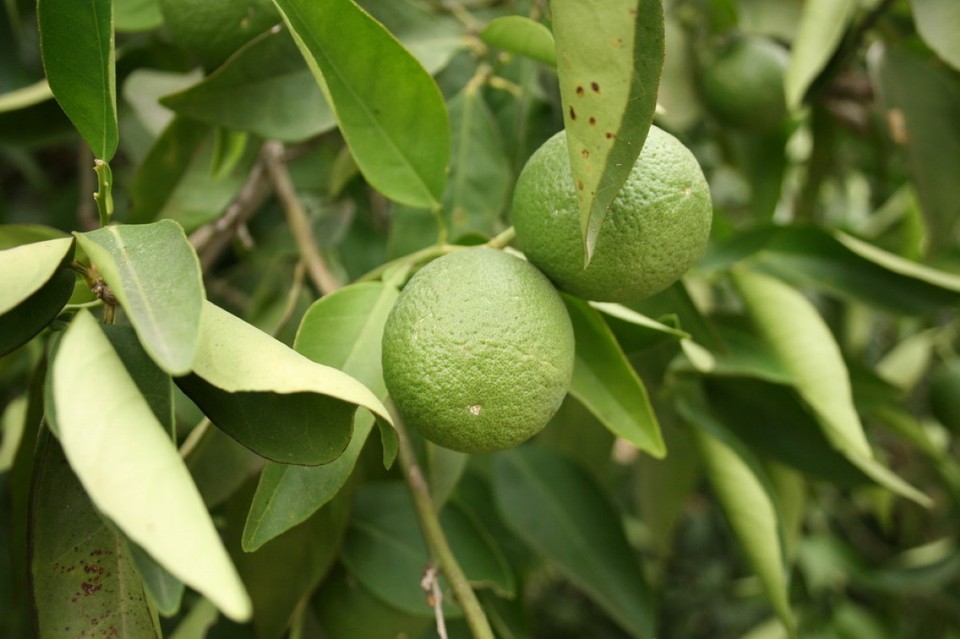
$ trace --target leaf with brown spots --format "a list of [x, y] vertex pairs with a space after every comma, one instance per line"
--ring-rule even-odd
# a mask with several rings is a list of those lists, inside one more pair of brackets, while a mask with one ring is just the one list
[[641, 150], [654, 115], [657, 93], [664, 55], [664, 20], [661, 0], [551, 0], [554, 36], [557, 44], [558, 74], [573, 176], [577, 186], [586, 261], [591, 259], [597, 236], [609, 206], [626, 180]]

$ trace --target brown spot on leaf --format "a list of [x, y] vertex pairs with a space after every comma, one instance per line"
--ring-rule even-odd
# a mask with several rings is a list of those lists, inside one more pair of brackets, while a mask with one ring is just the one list
[[589, 158], [590, 154], [589, 150], [585, 148], [581, 152], [582, 157], [585, 159]]
[[613, 132], [607, 131], [605, 134], [606, 139], [612, 139], [616, 136], [615, 135]]
[[612, 46], [615, 48], [622, 48], [624, 44], [624, 42], [622, 38], [615, 38], [612, 42]]
[[596, 123], [596, 118], [592, 116], [588, 119], [588, 123], [591, 125], [595, 125]]
[[585, 91], [583, 87], [583, 86], [578, 85], [575, 91], [577, 96], [582, 97], [585, 95]]
[[575, 110], [572, 106], [570, 107], [569, 108], [569, 115], [571, 119], [572, 120], [576, 120], [576, 114]]
[[580, 180], [577, 181], [577, 186], [578, 190], [583, 191], [585, 187], [583, 182]]
[[595, 81], [591, 83], [591, 88], [594, 92], [599, 94], [600, 92], [600, 88], [599, 84]]

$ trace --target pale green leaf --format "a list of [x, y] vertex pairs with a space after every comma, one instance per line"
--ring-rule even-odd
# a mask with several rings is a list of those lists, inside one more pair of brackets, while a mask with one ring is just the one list
[[871, 478], [897, 493], [925, 505], [928, 498], [875, 461], [860, 420], [854, 406], [849, 374], [839, 348], [829, 328], [814, 306], [800, 293], [776, 279], [744, 270], [736, 270], [733, 275], [734, 282], [757, 329], [782, 366], [789, 374], [798, 392], [816, 416], [831, 444]]
[[808, 89], [834, 54], [857, 8], [857, 0], [808, 0], [804, 3], [797, 34], [792, 45], [791, 55], [784, 79], [787, 104], [792, 111], [799, 108]]
[[0, 251], [0, 272], [8, 275], [0, 279], [0, 316], [6, 313], [35, 293], [47, 283], [72, 255], [74, 245], [72, 238], [60, 238], [26, 244]]
[[645, 582], [639, 558], [627, 542], [619, 516], [605, 496], [576, 464], [534, 445], [526, 445], [497, 455], [494, 459], [492, 478], [495, 500], [504, 522], [511, 532], [533, 549], [551, 561], [569, 579], [633, 637], [648, 638], [653, 635], [653, 597]]
[[192, 374], [177, 380], [178, 384], [217, 426], [262, 456], [285, 463], [315, 465], [329, 462], [339, 457], [349, 443], [353, 419], [357, 406], [365, 407], [388, 424], [393, 424], [389, 414], [374, 392], [352, 377], [338, 369], [313, 362], [255, 327], [208, 302], [201, 315], [199, 347]]
[[645, 386], [620, 348], [612, 332], [598, 312], [586, 302], [569, 296], [563, 296], [574, 328], [576, 347], [574, 370], [570, 393], [593, 413], [607, 429], [657, 458], [661, 458], [667, 453], [656, 417], [650, 404]]
[[960, 4], [954, 0], [911, 0], [911, 5], [917, 30], [928, 46], [956, 70], [960, 71], [960, 42], [956, 36], [960, 31]]
[[297, 44], [334, 110], [340, 128], [362, 173], [374, 188], [399, 203], [422, 208], [436, 208], [442, 198], [450, 149], [449, 122], [440, 91], [433, 80], [415, 58], [382, 26], [350, 0], [331, 0], [321, 3], [304, 0], [275, 0]]
[[190, 370], [198, 345], [198, 333], [201, 311], [205, 295], [199, 261], [181, 226], [171, 220], [163, 220], [152, 224], [111, 226], [76, 235], [79, 245], [90, 259], [130, 319], [144, 348], [162, 369], [173, 375], [182, 374]]
[[45, 101], [53, 97], [51, 90], [47, 81], [43, 79], [31, 85], [7, 92], [0, 95], [0, 113], [22, 109]]
[[[309, 309], [302, 320], [295, 342], [295, 349], [313, 361], [338, 368], [352, 375], [372, 389], [380, 398], [386, 395], [380, 364], [380, 346], [384, 323], [398, 296], [396, 288], [377, 282], [350, 285], [322, 298]], [[367, 414], [361, 414], [355, 419], [353, 436], [346, 450], [335, 460], [322, 466], [310, 467], [270, 463], [266, 464], [249, 512], [243, 535], [243, 548], [252, 551], [290, 527], [303, 521], [335, 495], [343, 486], [353, 469], [373, 426], [373, 419]]]
[[66, 114], [98, 159], [107, 162], [114, 156], [118, 143], [115, 61], [112, 0], [87, 0], [64, 3], [58, 0], [39, 0], [37, 7], [41, 50], [45, 72], [51, 91]]
[[123, 537], [104, 522], [67, 463], [60, 445], [46, 432], [39, 446], [32, 500], [31, 567], [38, 636], [51, 639], [70, 639], [83, 636], [97, 636], [104, 628], [110, 628], [119, 635], [146, 639], [161, 637], [155, 614], [151, 612], [140, 578], [132, 562]]
[[117, 31], [132, 32], [140, 32], [150, 30], [162, 26], [163, 20], [158, 0], [113, 0], [115, 17], [115, 27]]
[[552, 67], [557, 66], [556, 47], [552, 33], [547, 27], [540, 23], [523, 16], [511, 15], [496, 18], [486, 25], [479, 34], [480, 38], [488, 45], [512, 53], [525, 56], [541, 62]]
[[578, 0], [551, 0], [552, 26], [557, 48], [557, 63], [563, 114], [573, 177], [577, 192], [585, 250], [585, 264], [590, 261], [600, 228], [609, 207], [625, 182], [641, 151], [654, 115], [658, 87], [664, 56], [664, 16], [660, 0], [608, 0], [603, 2]]
[[65, 333], [52, 366], [52, 387], [60, 439], [68, 461], [96, 507], [173, 575], [211, 599], [226, 614], [237, 621], [250, 618], [250, 602], [198, 492], [172, 441], [159, 423], [93, 317], [86, 311], [79, 311]]

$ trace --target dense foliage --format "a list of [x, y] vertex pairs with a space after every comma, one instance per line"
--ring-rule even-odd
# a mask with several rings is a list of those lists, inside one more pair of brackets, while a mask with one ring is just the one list
[[[199, 0], [8, 0], [0, 14], [0, 634], [13, 637], [399, 637], [960, 638], [960, 322], [960, 4], [953, 0]], [[532, 441], [500, 453], [466, 456], [425, 441], [397, 419], [381, 376], [381, 337], [388, 314], [412, 273], [439, 256], [479, 243], [510, 251], [512, 186], [530, 154], [556, 131], [567, 131], [586, 253], [592, 254], [609, 206], [638, 155], [652, 121], [691, 148], [709, 181], [714, 211], [709, 249], [682, 281], [643, 301], [621, 305], [564, 297], [576, 340], [573, 383], [560, 411]]]

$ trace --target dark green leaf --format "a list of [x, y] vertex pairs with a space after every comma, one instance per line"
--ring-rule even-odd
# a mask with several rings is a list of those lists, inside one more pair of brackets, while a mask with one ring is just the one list
[[497, 125], [477, 86], [469, 85], [448, 103], [452, 133], [451, 174], [443, 199], [444, 209], [450, 221], [449, 232], [453, 239], [471, 233], [489, 234], [496, 229], [499, 216], [507, 204], [513, 179], [508, 157], [503, 147]]
[[207, 507], [212, 509], [219, 505], [229, 497], [263, 466], [263, 459], [218, 428], [206, 428], [199, 440], [184, 457], [185, 462]]
[[960, 44], [955, 35], [960, 31], [960, 4], [951, 0], [911, 0], [911, 5], [917, 29], [923, 39], [939, 56], [956, 70], [960, 70]]
[[179, 611], [185, 589], [184, 583], [168, 572], [145, 551], [137, 545], [125, 537], [126, 549], [135, 568], [140, 577], [144, 591], [159, 613], [167, 617], [172, 616]]
[[40, 0], [36, 6], [40, 33], [40, 44], [46, 76], [53, 94], [65, 112], [98, 159], [107, 162], [114, 156], [118, 142], [112, 1], [108, 0], [88, 0], [64, 3], [57, 0]]
[[118, 636], [150, 638], [161, 636], [159, 625], [147, 602], [140, 578], [132, 562], [123, 538], [103, 521], [70, 468], [57, 441], [48, 434], [43, 437], [36, 472], [31, 522], [31, 566], [33, 577], [33, 592], [39, 636], [54, 639], [68, 639], [114, 632]]
[[230, 617], [239, 621], [250, 617], [250, 601], [228, 557], [208, 513], [172, 441], [156, 418], [110, 343], [88, 311], [79, 311], [63, 336], [52, 366], [52, 393], [56, 411], [58, 434], [68, 461], [96, 507], [134, 541], [182, 581], [211, 599]]
[[144, 348], [162, 369], [173, 375], [182, 374], [190, 370], [197, 350], [200, 320], [205, 294], [198, 258], [179, 224], [167, 219], [147, 225], [123, 225], [106, 227], [92, 232], [75, 234], [80, 246], [90, 259], [130, 319]]
[[926, 60], [898, 48], [878, 46], [870, 51], [869, 61], [894, 140], [905, 152], [914, 186], [926, 220], [928, 249], [931, 253], [954, 247], [960, 234], [960, 188], [955, 178], [960, 168], [960, 93], [955, 76], [931, 64]]
[[480, 38], [488, 45], [512, 53], [528, 57], [553, 67], [557, 66], [556, 47], [553, 35], [547, 27], [540, 23], [525, 17], [512, 15], [499, 17], [487, 24], [479, 34]]
[[664, 56], [664, 20], [661, 0], [615, 0], [601, 3], [578, 0], [551, 0], [553, 34], [556, 39], [560, 92], [573, 177], [576, 182], [586, 260], [589, 264], [600, 228], [609, 207], [625, 182], [641, 151], [654, 115], [657, 92]]
[[797, 33], [793, 42], [790, 59], [784, 80], [788, 107], [792, 110], [799, 108], [807, 91], [834, 54], [853, 16], [858, 4], [856, 0], [808, 0], [804, 5]]
[[493, 485], [497, 506], [508, 528], [532, 548], [556, 564], [559, 569], [634, 637], [649, 638], [653, 633], [653, 598], [645, 582], [639, 560], [625, 538], [619, 516], [596, 486], [575, 464], [534, 445], [527, 445], [496, 455], [493, 467]]
[[590, 302], [590, 306], [603, 313], [603, 319], [613, 332], [618, 342], [626, 353], [633, 353], [667, 341], [678, 341], [691, 338], [689, 334], [682, 330], [659, 321], [654, 320], [634, 310], [618, 304], [594, 302]]
[[0, 251], [26, 244], [61, 238], [70, 237], [65, 232], [55, 228], [39, 224], [2, 224], [0, 228]]
[[433, 75], [444, 69], [458, 50], [469, 47], [469, 40], [462, 25], [450, 15], [430, 8], [414, 0], [360, 0], [359, 4], [394, 35], [400, 42], [423, 66], [428, 73]]
[[357, 380], [340, 370], [313, 362], [251, 325], [208, 302], [201, 316], [199, 346], [192, 373], [175, 381], [215, 424], [240, 442], [266, 458], [290, 464], [317, 465], [332, 461], [342, 454], [350, 440], [354, 413], [359, 405], [367, 409], [389, 424], [393, 424], [388, 412], [374, 393]]
[[270, 31], [252, 40], [213, 73], [194, 86], [164, 98], [160, 102], [178, 113], [214, 125], [250, 132], [265, 138], [294, 142], [313, 137], [336, 126], [336, 121], [308, 67], [287, 31]]
[[[338, 368], [354, 376], [381, 397], [386, 395], [380, 364], [380, 346], [384, 322], [399, 294], [394, 287], [377, 282], [354, 284], [325, 297], [314, 304], [304, 316], [295, 341], [295, 349], [313, 361]], [[351, 442], [339, 458], [323, 466], [305, 467], [267, 463], [251, 507], [244, 532], [243, 544], [244, 550], [251, 551], [295, 524], [302, 521], [328, 501], [341, 489], [352, 471], [373, 425], [373, 418], [365, 414], [356, 416]], [[387, 438], [391, 432], [381, 432]]]
[[570, 393], [582, 403], [613, 433], [657, 458], [662, 458], [667, 452], [644, 385], [629, 363], [611, 331], [598, 312], [586, 302], [566, 295], [564, 299], [574, 327], [576, 350], [574, 370]]
[[306, 0], [276, 0], [277, 5], [335, 112], [341, 129], [362, 173], [371, 184], [389, 198], [410, 206], [433, 209], [438, 207], [443, 193], [450, 148], [449, 122], [439, 89], [421, 65], [379, 24], [350, 0], [331, 0], [322, 4]]

